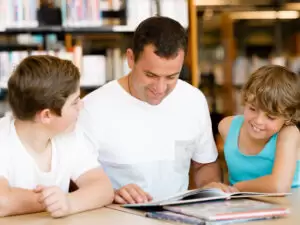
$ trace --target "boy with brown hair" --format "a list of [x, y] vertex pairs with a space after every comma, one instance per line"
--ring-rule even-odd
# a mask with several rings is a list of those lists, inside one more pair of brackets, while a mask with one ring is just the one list
[[[103, 206], [112, 202], [113, 198], [113, 189], [109, 180], [95, 158], [85, 149], [83, 144], [79, 142], [73, 129], [76, 123], [82, 104], [79, 96], [80, 92], [79, 86], [80, 74], [76, 66], [69, 61], [46, 55], [44, 56], [31, 56], [24, 59], [17, 67], [10, 78], [8, 84], [8, 100], [14, 116], [5, 116], [0, 121], [0, 216], [5, 216], [37, 212], [46, 210], [54, 217], [60, 217]], [[70, 180], [74, 181], [79, 189], [73, 193], [68, 193]]]
[[254, 72], [244, 87], [242, 96], [244, 104], [244, 111], [243, 115], [233, 116], [225, 118], [219, 123], [219, 132], [225, 141], [224, 152], [229, 174], [229, 184], [240, 191], [275, 192], [287, 192], [292, 188], [300, 186], [300, 163], [299, 159], [300, 141], [300, 134], [296, 125], [300, 120], [300, 80], [299, 76], [283, 67], [275, 65], [268, 65], [261, 68]]

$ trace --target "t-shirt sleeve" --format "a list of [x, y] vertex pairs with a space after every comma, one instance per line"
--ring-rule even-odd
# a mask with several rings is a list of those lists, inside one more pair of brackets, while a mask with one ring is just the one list
[[[6, 142], [8, 142], [7, 138], [5, 139], [1, 137], [0, 138], [0, 144], [1, 142], [0, 149], [0, 177], [4, 177], [5, 179], [9, 180], [9, 176], [10, 158], [11, 156], [8, 154], [10, 153], [8, 143]], [[0, 130], [0, 134], [1, 136], [1, 132]]]
[[208, 163], [213, 162], [217, 159], [218, 155], [218, 153], [214, 139], [212, 129], [212, 125], [209, 111], [208, 107], [207, 102], [203, 94], [202, 95], [201, 99], [202, 103], [202, 104], [200, 108], [200, 116], [199, 120], [200, 122], [199, 126], [200, 130], [195, 140], [195, 150], [192, 157], [193, 160], [199, 163]]
[[92, 116], [86, 108], [83, 108], [80, 113], [80, 115], [77, 122], [76, 129], [77, 137], [88, 149], [90, 151], [95, 155], [98, 157], [99, 144], [98, 145], [97, 135], [98, 133], [97, 126], [95, 126], [95, 122]]
[[74, 148], [74, 151], [72, 155], [72, 165], [71, 178], [74, 182], [75, 181], [82, 175], [90, 170], [100, 167], [100, 163], [98, 161], [96, 156], [90, 150], [80, 138], [78, 138], [73, 142], [76, 144]]
[[8, 180], [9, 180], [9, 157], [1, 152], [0, 155], [0, 175], [1, 179], [2, 177]]

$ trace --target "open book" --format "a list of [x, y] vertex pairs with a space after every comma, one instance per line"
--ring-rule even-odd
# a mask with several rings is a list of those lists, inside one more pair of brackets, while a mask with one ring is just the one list
[[269, 193], [247, 192], [242, 192], [228, 193], [224, 192], [220, 189], [212, 188], [208, 189], [199, 189], [189, 190], [167, 198], [159, 200], [146, 203], [128, 204], [124, 204], [123, 207], [137, 208], [148, 207], [158, 207], [162, 206], [182, 204], [191, 203], [202, 202], [207, 201], [218, 200], [225, 199], [223, 200], [234, 198], [242, 198], [270, 196], [274, 197], [285, 196], [290, 194], [292, 193]]

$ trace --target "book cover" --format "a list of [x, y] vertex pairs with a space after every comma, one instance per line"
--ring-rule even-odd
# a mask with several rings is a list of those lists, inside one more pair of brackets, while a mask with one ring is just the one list
[[231, 201], [216, 201], [200, 203], [174, 206], [163, 206], [164, 209], [172, 212], [194, 217], [208, 221], [236, 220], [237, 219], [258, 219], [278, 217], [282, 217], [288, 215], [290, 212], [289, 208], [285, 207], [279, 205], [261, 201], [249, 199], [235, 199]]

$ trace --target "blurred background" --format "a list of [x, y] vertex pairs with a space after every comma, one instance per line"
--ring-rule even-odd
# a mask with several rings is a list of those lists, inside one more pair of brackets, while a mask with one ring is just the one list
[[157, 15], [168, 16], [180, 22], [187, 30], [189, 34], [189, 51], [180, 77], [203, 91], [209, 103], [215, 138], [221, 153], [223, 144], [217, 133], [217, 124], [224, 116], [242, 113], [240, 97], [241, 88], [252, 71], [265, 64], [275, 64], [284, 65], [299, 74], [300, 70], [300, 24], [299, 20], [300, 0], [54, 0], [0, 0], [0, 116], [4, 115], [9, 109], [6, 99], [7, 93], [7, 81], [16, 64], [26, 56], [34, 54], [49, 54], [72, 60], [80, 69], [82, 74], [81, 87], [83, 96], [110, 81], [127, 74], [129, 70], [124, 55], [126, 48], [130, 47], [130, 42], [134, 31], [138, 23], [151, 16]]

